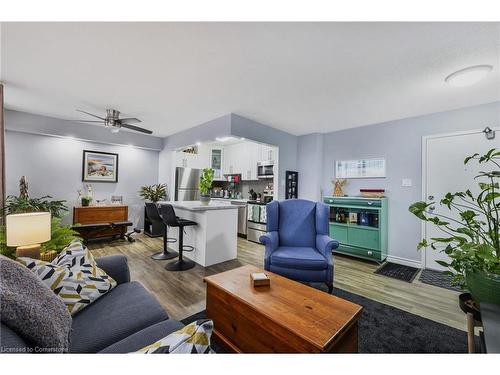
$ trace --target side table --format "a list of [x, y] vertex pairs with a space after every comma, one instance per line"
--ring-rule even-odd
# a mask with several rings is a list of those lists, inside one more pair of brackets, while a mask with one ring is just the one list
[[476, 353], [475, 342], [475, 327], [482, 327], [482, 322], [481, 313], [478, 306], [472, 298], [471, 293], [463, 293], [459, 295], [459, 304], [462, 311], [466, 314], [467, 318], [467, 327], [468, 349], [468, 353]]

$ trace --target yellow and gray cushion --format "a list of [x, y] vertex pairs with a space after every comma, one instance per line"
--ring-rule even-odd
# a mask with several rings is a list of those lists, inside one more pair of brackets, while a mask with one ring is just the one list
[[117, 285], [116, 281], [99, 268], [90, 252], [78, 241], [73, 241], [51, 263], [43, 261], [27, 258], [18, 258], [19, 262], [23, 264], [40, 278], [44, 284], [48, 286], [66, 305], [69, 311], [72, 315], [81, 310], [105, 294]]
[[163, 353], [168, 354], [204, 354], [213, 353], [210, 347], [210, 339], [213, 329], [213, 322], [210, 320], [199, 320], [194, 322], [158, 341], [137, 351], [137, 353], [150, 354], [159, 354]]

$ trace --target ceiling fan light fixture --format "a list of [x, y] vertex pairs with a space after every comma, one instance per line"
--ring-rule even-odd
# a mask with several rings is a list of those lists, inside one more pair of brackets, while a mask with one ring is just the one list
[[445, 82], [455, 87], [465, 87], [473, 85], [477, 83], [486, 77], [490, 73], [494, 66], [485, 64], [486, 65], [478, 65], [467, 67], [452, 73], [445, 78]]
[[109, 129], [111, 133], [118, 133], [121, 127], [123, 127], [127, 129], [147, 134], [152, 134], [152, 131], [132, 124], [143, 122], [139, 119], [134, 117], [128, 118], [119, 118], [120, 113], [118, 110], [110, 109], [106, 109], [106, 117], [102, 117], [82, 110], [77, 109], [77, 111], [86, 114], [95, 118], [99, 119], [101, 121], [91, 120], [83, 120], [79, 122], [98, 123], [102, 123], [105, 127]]

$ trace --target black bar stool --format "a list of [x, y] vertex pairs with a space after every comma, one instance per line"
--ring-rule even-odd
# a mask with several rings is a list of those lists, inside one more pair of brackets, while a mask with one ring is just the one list
[[160, 206], [160, 211], [164, 221], [168, 226], [173, 227], [179, 227], [179, 239], [178, 243], [179, 247], [179, 257], [178, 261], [169, 263], [164, 268], [170, 271], [181, 271], [190, 269], [195, 266], [195, 262], [191, 260], [187, 259], [183, 259], [183, 251], [194, 251], [194, 246], [184, 245], [183, 242], [184, 227], [197, 225], [197, 223], [193, 221], [180, 218], [175, 215], [174, 207], [168, 204], [164, 204]]
[[164, 224], [163, 245], [163, 251], [153, 254], [150, 258], [157, 260], [166, 260], [175, 258], [179, 255], [176, 252], [168, 251], [168, 243], [173, 243], [177, 241], [176, 239], [169, 239], [167, 236], [167, 225], [163, 219], [160, 215], [157, 204], [155, 203], [146, 203], [146, 212], [149, 219], [153, 222], [158, 222]]

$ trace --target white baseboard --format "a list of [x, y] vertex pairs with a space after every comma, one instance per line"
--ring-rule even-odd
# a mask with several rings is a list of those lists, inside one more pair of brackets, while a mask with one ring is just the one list
[[413, 260], [405, 258], [394, 256], [388, 255], [386, 259], [389, 262], [408, 266], [418, 268], [422, 268], [422, 265], [420, 261]]

